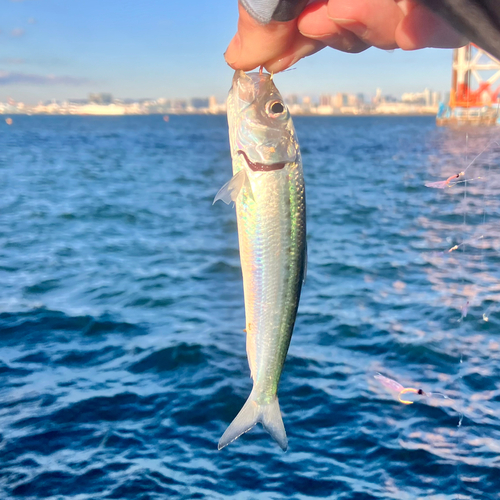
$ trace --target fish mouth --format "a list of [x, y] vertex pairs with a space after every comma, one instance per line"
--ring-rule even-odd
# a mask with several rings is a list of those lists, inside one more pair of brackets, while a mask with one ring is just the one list
[[275, 163], [271, 164], [267, 164], [255, 162], [252, 162], [244, 151], [238, 149], [237, 153], [243, 156], [251, 170], [256, 171], [262, 171], [266, 172], [279, 170], [285, 168], [286, 162]]

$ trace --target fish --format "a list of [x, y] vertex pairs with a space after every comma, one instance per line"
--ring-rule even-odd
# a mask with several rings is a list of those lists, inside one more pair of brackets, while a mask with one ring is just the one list
[[288, 442], [277, 395], [278, 386], [294, 328], [301, 291], [306, 272], [306, 213], [305, 188], [300, 149], [290, 114], [270, 74], [261, 72], [246, 73], [238, 69], [234, 75], [227, 101], [227, 109], [233, 176], [218, 192], [213, 202], [221, 200], [228, 204], [234, 203], [236, 208], [238, 235], [243, 282], [246, 323], [246, 350], [253, 386], [247, 401], [220, 439], [218, 446], [220, 450], [260, 423], [285, 452]]

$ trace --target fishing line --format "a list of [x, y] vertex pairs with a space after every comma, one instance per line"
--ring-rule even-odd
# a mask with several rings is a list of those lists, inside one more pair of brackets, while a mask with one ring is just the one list
[[[456, 476], [457, 488], [457, 499], [462, 498], [460, 493], [462, 484], [460, 476], [460, 440], [465, 405], [463, 387], [463, 355], [464, 348], [463, 337], [460, 333], [465, 334], [465, 321], [461, 321], [457, 328], [460, 340], [460, 360], [458, 370], [458, 386], [461, 399], [459, 406], [459, 419], [457, 425], [457, 436], [456, 440], [457, 452], [456, 450], [457, 458]], [[462, 253], [465, 257], [466, 244], [467, 214], [467, 179], [463, 181], [464, 187], [463, 210], [464, 214], [463, 219], [463, 232]], [[466, 127], [469, 119], [471, 71], [469, 69], [466, 74], [467, 96], [467, 116]], [[468, 146], [469, 134], [466, 130], [465, 153], [465, 163], [468, 163]], [[475, 161], [483, 152], [482, 150], [467, 166], [463, 172], [465, 173]], [[470, 61], [471, 55], [471, 48], [470, 44], [467, 48], [468, 61]], [[462, 286], [465, 291], [465, 272], [462, 272]]]
[[[459, 407], [459, 419], [457, 424], [456, 443], [456, 458], [457, 462], [456, 469], [457, 499], [461, 499], [460, 488], [461, 490], [460, 469], [460, 443], [461, 429], [464, 416], [464, 398], [462, 389], [463, 383], [462, 364], [463, 366], [463, 338], [461, 334], [465, 328], [464, 323], [465, 316], [463, 314], [458, 329], [460, 341], [460, 357], [458, 369], [458, 393], [461, 394]], [[464, 196], [463, 200], [464, 206], [463, 229], [463, 241], [457, 248], [461, 247], [463, 256], [465, 256], [466, 241], [467, 205], [467, 179], [464, 182]], [[463, 267], [460, 265], [462, 285], [465, 289], [465, 280]], [[468, 155], [468, 131], [466, 134], [466, 162]]]
[[[485, 186], [485, 189], [483, 197], [483, 220], [482, 224], [485, 231], [486, 229], [486, 202], [487, 192], [488, 186]], [[481, 246], [481, 251], [480, 268], [481, 272], [486, 272], [484, 260], [484, 255], [485, 245], [484, 242]], [[483, 312], [483, 318], [482, 316], [483, 321], [488, 321], [489, 308]], [[488, 167], [487, 178], [491, 177], [490, 176], [491, 168], [491, 163], [492, 162], [488, 161]], [[493, 140], [493, 143], [498, 145], [499, 143]], [[482, 299], [481, 302], [482, 304]]]
[[[493, 144], [495, 144], [499, 145], [498, 141], [490, 141], [481, 151], [480, 153], [476, 155], [474, 159], [469, 163], [463, 172], [463, 175], [487, 149], [491, 148]], [[468, 151], [467, 153], [468, 143], [468, 131], [466, 134], [466, 162], [468, 158]]]
[[[461, 256], [454, 265], [458, 272], [451, 293], [452, 297], [464, 301], [460, 306], [461, 316], [456, 322], [465, 323], [470, 305], [486, 290], [481, 281], [481, 273], [475, 280], [469, 280], [472, 284], [471, 291], [468, 287], [465, 273], [472, 273], [476, 270], [477, 252], [473, 255], [475, 249], [480, 251], [479, 272], [486, 272], [487, 264], [485, 260], [486, 242], [481, 242], [479, 248], [473, 243], [488, 237], [486, 224], [487, 197], [493, 188], [489, 186], [468, 192], [469, 182], [480, 181], [490, 182], [491, 162], [488, 161], [488, 170], [485, 165], [477, 165], [468, 177], [466, 175], [481, 156], [494, 145], [500, 145], [500, 141], [490, 135], [485, 136], [480, 133], [478, 138], [485, 139], [486, 144], [481, 141], [477, 146], [485, 146], [477, 153], [475, 140], [471, 145], [473, 157], [469, 162], [469, 130], [476, 117], [470, 114], [471, 98], [471, 73], [472, 50], [470, 44], [466, 49], [465, 57], [467, 66], [464, 73], [459, 72], [452, 91], [456, 93], [454, 101], [454, 111], [457, 122], [465, 127], [465, 149], [462, 161], [464, 165], [463, 170], [440, 181], [425, 182], [426, 187], [441, 189], [451, 188], [459, 184], [463, 185], [463, 197], [461, 201], [463, 205], [463, 217], [460, 225], [460, 209], [458, 205], [452, 212], [458, 219], [455, 225], [457, 233], [462, 233], [461, 242], [438, 254], [444, 256], [461, 249]], [[464, 378], [465, 364], [474, 358], [465, 350], [468, 345], [466, 341], [467, 327], [463, 324], [454, 326], [453, 331], [457, 333], [458, 364], [454, 386], [457, 390], [457, 396], [455, 410], [458, 416], [455, 435], [455, 458], [456, 489], [455, 498], [464, 498], [461, 493], [462, 489], [469, 491], [466, 475], [461, 476], [461, 462], [465, 461], [467, 452], [466, 441], [464, 441], [465, 413], [471, 398], [466, 392], [467, 384]], [[399, 394], [399, 402], [411, 405], [410, 399], [400, 397], [406, 394], [418, 394], [415, 388], [402, 388]], [[483, 314], [483, 320], [488, 322], [488, 313], [499, 306], [493, 302]], [[468, 203], [473, 209], [472, 217], [468, 218]], [[459, 113], [464, 100], [466, 101], [465, 113]], [[478, 203], [483, 203], [481, 215]], [[468, 230], [474, 232], [476, 236], [469, 235]], [[459, 205], [461, 200], [457, 197], [455, 202]], [[448, 399], [445, 395], [434, 393]], [[471, 140], [477, 135], [472, 133]], [[485, 300], [481, 297], [481, 306]], [[471, 427], [471, 432], [476, 431]]]
[[[459, 181], [451, 182], [455, 179], [459, 179], [465, 176], [465, 174], [467, 171], [486, 150], [490, 148], [494, 144], [500, 145], [499, 141], [492, 141], [486, 145], [480, 153], [469, 163], [465, 169], [457, 174], [451, 176], [445, 180], [439, 181], [428, 181], [424, 183], [425, 187], [440, 189], [450, 188], [458, 184], [480, 179], [484, 179], [485, 178], [480, 176], [473, 178], [466, 179]], [[468, 143], [468, 132], [467, 134], [466, 140]]]
[[[473, 262], [471, 251], [466, 252], [466, 248], [473, 248], [472, 242], [485, 239], [485, 234], [488, 238], [486, 223], [487, 223], [487, 199], [492, 190], [489, 185], [491, 172], [491, 161], [487, 160], [488, 166], [487, 172], [485, 166], [478, 166], [478, 172], [480, 176], [455, 182], [464, 184], [463, 209], [463, 243], [451, 248], [448, 252], [462, 248], [462, 252], [464, 264], [461, 268], [462, 276], [463, 296], [467, 296], [465, 288], [465, 274], [467, 267], [466, 254], [469, 253], [469, 272], [473, 272], [477, 269]], [[464, 355], [465, 346], [464, 341], [466, 333], [466, 325], [458, 325], [457, 330], [460, 335], [461, 348], [458, 372], [458, 388], [461, 395], [459, 409], [459, 420], [457, 426], [457, 465], [456, 469], [457, 479], [457, 498], [464, 498], [461, 494], [461, 489], [468, 489], [460, 475], [462, 454], [467, 452], [459, 448], [463, 442], [465, 412], [470, 399], [466, 394], [466, 389], [463, 375], [465, 362], [471, 357]], [[469, 199], [467, 191], [468, 182], [479, 179], [487, 180], [482, 193], [482, 216], [477, 223], [467, 218], [468, 203]], [[457, 321], [464, 323], [470, 303], [480, 296], [480, 303], [483, 304], [484, 287], [480, 281], [473, 286], [473, 295], [462, 308], [462, 317]], [[495, 144], [499, 146], [499, 142], [488, 137], [486, 146], [474, 158], [465, 169], [464, 172], [468, 170], [484, 152]], [[480, 256], [479, 273], [486, 272], [485, 252], [486, 242], [480, 242]], [[466, 239], [468, 235], [467, 230], [468, 225], [472, 227], [479, 224], [482, 234], [478, 237]], [[496, 304], [494, 302], [483, 314], [482, 321], [488, 321], [488, 313], [496, 308]], [[466, 144], [465, 159], [467, 164], [469, 152], [468, 144], [470, 135], [466, 131]], [[481, 280], [481, 273], [477, 279]], [[470, 83], [467, 90], [470, 92]], [[469, 105], [469, 98], [466, 103]], [[468, 77], [470, 82], [470, 73]]]

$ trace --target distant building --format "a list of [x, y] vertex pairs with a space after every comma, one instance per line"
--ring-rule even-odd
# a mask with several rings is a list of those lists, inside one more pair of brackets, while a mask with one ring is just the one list
[[218, 104], [215, 96], [210, 96], [209, 100], [208, 101], [208, 107], [210, 112], [212, 113], [216, 113], [218, 110]]
[[423, 105], [427, 106], [431, 106], [432, 102], [432, 98], [430, 90], [426, 88], [423, 92], [409, 93], [404, 93], [401, 98], [402, 102]]
[[425, 104], [426, 106], [430, 106], [431, 104], [431, 93], [429, 89], [427, 88], [423, 91]]
[[348, 94], [342, 93], [337, 93], [333, 99], [333, 106], [337, 108], [340, 108], [348, 105]]
[[308, 112], [310, 111], [312, 106], [311, 97], [309, 96], [304, 96], [302, 100], [302, 105], [303, 111]]
[[174, 99], [172, 103], [172, 109], [175, 113], [175, 111], [181, 112], [186, 110], [187, 108], [187, 101], [182, 99]]
[[330, 115], [334, 113], [334, 110], [331, 103], [332, 103], [332, 96], [328, 94], [325, 94], [321, 95], [319, 100], [319, 104], [315, 110], [315, 112], [321, 115]]
[[190, 102], [191, 107], [196, 110], [205, 109], [209, 108], [209, 99], [207, 98], [192, 98]]
[[124, 115], [126, 111], [124, 107], [113, 104], [111, 104], [104, 106], [101, 104], [90, 103], [79, 107], [73, 112], [69, 114], [91, 115]]
[[347, 103], [348, 106], [356, 106], [360, 103], [358, 103], [357, 95], [353, 94], [348, 94]]
[[331, 102], [331, 96], [327, 94], [324, 94], [320, 96], [319, 106], [330, 106]]
[[440, 92], [433, 92], [432, 95], [432, 106], [434, 107], [438, 107], [440, 102], [442, 101], [442, 97]]
[[95, 104], [106, 105], [111, 104], [113, 101], [112, 94], [108, 93], [92, 93], [90, 94], [89, 95], [89, 103]]
[[386, 96], [382, 96], [381, 101], [383, 103], [394, 103], [398, 102], [398, 99], [395, 97], [391, 95], [384, 95]]

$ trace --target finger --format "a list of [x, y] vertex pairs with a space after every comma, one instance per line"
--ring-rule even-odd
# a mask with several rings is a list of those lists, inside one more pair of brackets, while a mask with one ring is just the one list
[[265, 25], [260, 24], [252, 18], [239, 3], [239, 9], [238, 32], [230, 43], [225, 55], [226, 62], [234, 69], [241, 69], [245, 71], [251, 70], [283, 55], [289, 47], [293, 45], [294, 39], [298, 33], [295, 20], [287, 22], [277, 22], [273, 21]]
[[328, 0], [324, 0], [309, 5], [302, 13], [298, 19], [298, 28], [301, 34], [308, 38], [320, 40], [327, 46], [346, 52], [357, 53], [367, 49], [370, 46], [361, 40], [353, 33], [341, 27], [328, 18], [328, 13], [327, 8]]
[[398, 45], [405, 50], [413, 50], [426, 47], [445, 48], [451, 48], [463, 46], [468, 42], [466, 38], [455, 30], [445, 21], [422, 5], [411, 2], [405, 1], [399, 5], [407, 13], [398, 26], [395, 32], [395, 38]]
[[368, 45], [372, 45], [384, 49], [392, 49], [397, 48], [395, 37], [395, 30], [404, 16], [403, 13], [393, 0], [329, 0], [327, 9], [328, 17], [338, 25], [352, 32]]

